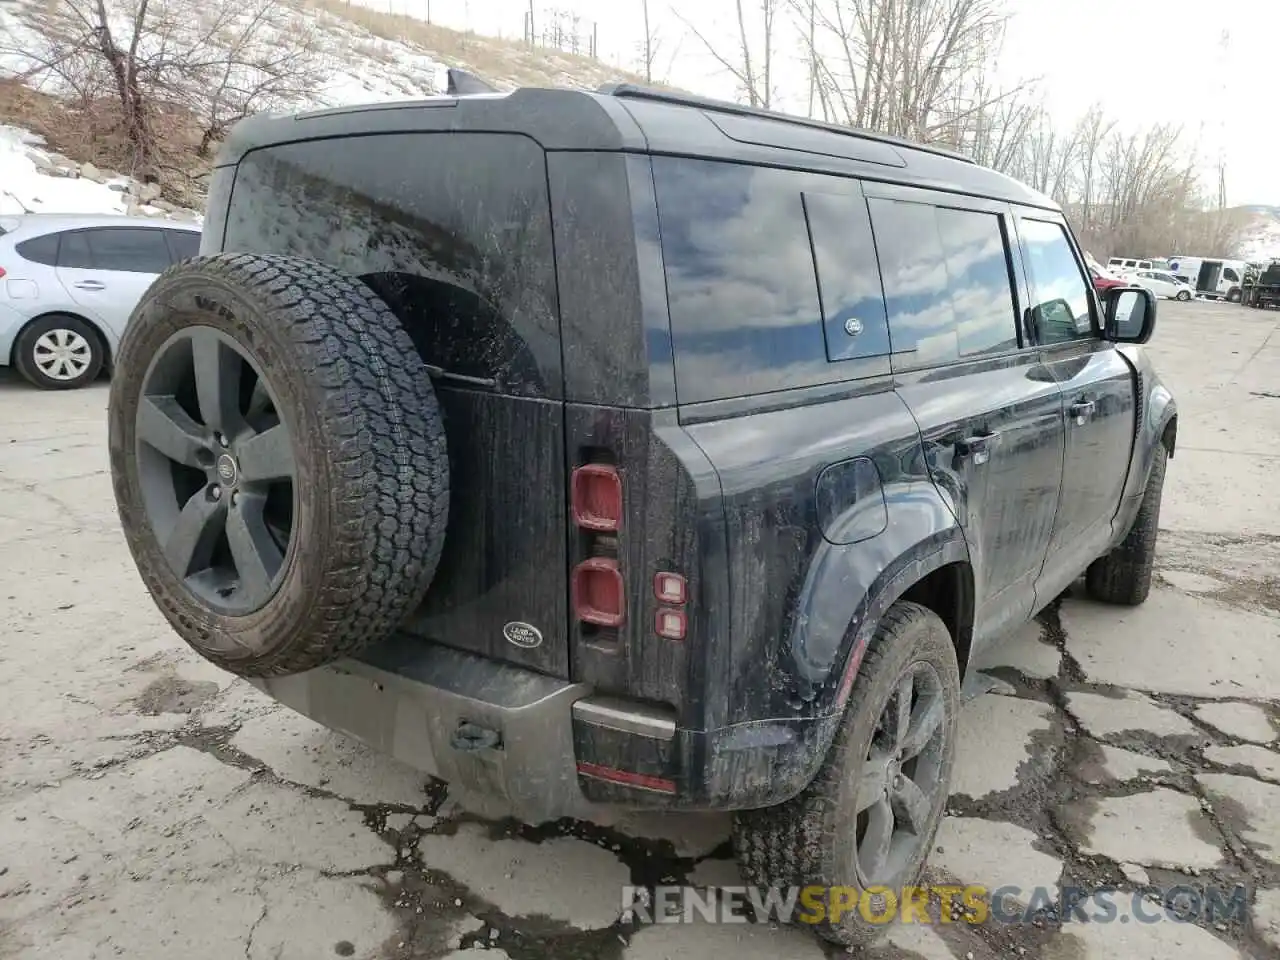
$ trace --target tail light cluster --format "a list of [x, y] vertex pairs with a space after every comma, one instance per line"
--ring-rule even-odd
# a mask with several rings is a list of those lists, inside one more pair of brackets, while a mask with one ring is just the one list
[[[621, 474], [613, 464], [592, 462], [576, 468], [571, 477], [570, 505], [573, 522], [584, 538], [587, 558], [574, 567], [571, 583], [574, 616], [581, 622], [602, 631], [618, 630], [626, 620], [626, 585], [620, 564], [619, 537], [623, 520], [623, 482]], [[658, 604], [653, 629], [658, 636], [675, 641], [684, 641], [687, 630], [687, 582], [679, 573], [662, 571], [653, 578], [653, 594]]]
[[571, 477], [571, 512], [574, 523], [588, 541], [588, 558], [577, 565], [572, 573], [571, 590], [575, 616], [580, 621], [598, 628], [619, 628], [625, 621], [625, 585], [619, 564], [618, 535], [621, 529], [623, 512], [623, 494], [622, 479], [616, 467], [610, 464], [590, 463], [576, 468]]

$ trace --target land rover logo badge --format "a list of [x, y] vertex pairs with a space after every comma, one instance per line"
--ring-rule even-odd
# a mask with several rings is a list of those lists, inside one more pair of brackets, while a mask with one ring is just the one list
[[850, 337], [855, 337], [861, 333], [863, 329], [863, 325], [860, 320], [854, 317], [851, 317], [845, 320], [844, 327], [845, 331]]
[[542, 642], [542, 635], [538, 629], [528, 623], [520, 622], [508, 622], [503, 628], [503, 635], [510, 643], [518, 647], [529, 649], [537, 648]]

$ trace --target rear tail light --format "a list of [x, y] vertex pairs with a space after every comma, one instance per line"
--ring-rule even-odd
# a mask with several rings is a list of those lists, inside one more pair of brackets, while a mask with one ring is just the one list
[[623, 503], [621, 478], [616, 468], [606, 464], [588, 464], [577, 468], [573, 473], [571, 481], [571, 509], [574, 523], [583, 530], [604, 532], [617, 532], [621, 525]]
[[0, 278], [3, 278], [6, 274], [6, 272], [3, 267], [0, 267]]
[[675, 641], [683, 640], [686, 634], [687, 624], [686, 616], [683, 611], [669, 608], [660, 608], [655, 615], [655, 632], [663, 638]]
[[656, 599], [663, 603], [681, 605], [686, 602], [686, 583], [684, 577], [676, 573], [660, 572], [654, 578], [654, 590]]
[[619, 627], [625, 620], [625, 595], [623, 578], [616, 560], [606, 557], [593, 557], [581, 563], [574, 569], [571, 587], [575, 617], [580, 621], [602, 627]]

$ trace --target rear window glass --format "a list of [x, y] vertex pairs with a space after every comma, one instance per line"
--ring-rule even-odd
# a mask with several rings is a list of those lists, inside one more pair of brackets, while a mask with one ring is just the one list
[[51, 266], [56, 265], [58, 260], [58, 243], [59, 235], [55, 233], [36, 237], [18, 243], [15, 248], [19, 256], [28, 261]]
[[888, 354], [890, 345], [883, 294], [866, 200], [862, 195], [840, 196], [807, 192], [804, 196], [817, 270], [828, 359], [832, 361]]

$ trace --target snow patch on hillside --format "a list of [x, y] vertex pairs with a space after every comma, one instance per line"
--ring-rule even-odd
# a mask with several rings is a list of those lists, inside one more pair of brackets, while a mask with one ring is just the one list
[[48, 149], [42, 137], [16, 127], [0, 124], [0, 215], [31, 213], [136, 214], [161, 218], [201, 220], [195, 212], [183, 210], [158, 199], [145, 203], [139, 195], [148, 196], [137, 182], [126, 176], [93, 170], [91, 176], [81, 176], [81, 170], [90, 171], [90, 167], [76, 163]]

